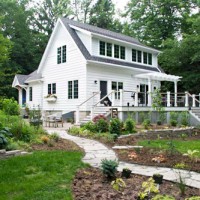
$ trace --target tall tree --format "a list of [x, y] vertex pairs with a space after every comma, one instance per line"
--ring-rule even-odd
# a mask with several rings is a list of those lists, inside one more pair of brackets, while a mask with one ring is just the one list
[[127, 32], [128, 34], [132, 33], [138, 37], [141, 41], [153, 47], [160, 48], [163, 41], [170, 38], [173, 39], [179, 34], [181, 33], [181, 26], [191, 12], [191, 10], [197, 8], [197, 2], [192, 0], [186, 0], [188, 1], [182, 0], [132, 0], [128, 3], [125, 16], [129, 18], [131, 22]]
[[90, 15], [90, 19], [89, 23], [96, 26], [107, 29], [112, 29], [114, 20], [114, 11], [115, 13], [114, 4], [113, 5], [112, 0], [98, 0], [94, 6], [92, 7]]
[[179, 41], [175, 39], [173, 40], [170, 39], [165, 42], [163, 48], [165, 49], [159, 58], [159, 61], [161, 65], [164, 69], [165, 71], [176, 75], [183, 76], [183, 80], [179, 83], [179, 87], [181, 91], [189, 91], [189, 92], [198, 94], [199, 92], [200, 84], [199, 80], [200, 64], [200, 16], [198, 13], [198, 15], [191, 17], [190, 20], [192, 20], [190, 30], [190, 34], [184, 34], [182, 40]]

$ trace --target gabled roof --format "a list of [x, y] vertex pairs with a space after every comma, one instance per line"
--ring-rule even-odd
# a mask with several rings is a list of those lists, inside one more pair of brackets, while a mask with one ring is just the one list
[[87, 49], [77, 34], [75, 29], [71, 26], [75, 26], [77, 27], [91, 32], [100, 34], [103, 36], [107, 36], [112, 37], [112, 38], [121, 40], [122, 42], [125, 41], [130, 43], [139, 45], [144, 47], [148, 47], [139, 42], [139, 41], [131, 37], [127, 36], [117, 33], [100, 28], [90, 25], [81, 23], [65, 18], [61, 18], [61, 21], [70, 34], [73, 39], [80, 50], [84, 56], [87, 61], [96, 61], [101, 63], [105, 63], [119, 65], [127, 67], [130, 67], [138, 69], [142, 69], [152, 71], [159, 72], [163, 71], [159, 68], [151, 67], [129, 62], [106, 58], [96, 56], [92, 56]]
[[25, 85], [29, 82], [41, 79], [42, 78], [40, 73], [39, 75], [37, 72], [37, 70], [35, 70], [35, 71], [31, 73], [28, 75], [24, 75], [16, 74], [13, 82], [12, 87]]

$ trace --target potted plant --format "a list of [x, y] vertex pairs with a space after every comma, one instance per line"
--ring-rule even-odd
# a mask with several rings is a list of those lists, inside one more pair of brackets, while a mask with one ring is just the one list
[[159, 174], [153, 174], [153, 178], [156, 184], [157, 183], [158, 184], [162, 184], [163, 179], [163, 175]]
[[48, 102], [55, 102], [57, 100], [57, 96], [54, 94], [49, 94], [43, 98], [46, 98]]
[[124, 168], [122, 171], [122, 172], [121, 176], [126, 178], [130, 178], [130, 176], [132, 171], [128, 168]]

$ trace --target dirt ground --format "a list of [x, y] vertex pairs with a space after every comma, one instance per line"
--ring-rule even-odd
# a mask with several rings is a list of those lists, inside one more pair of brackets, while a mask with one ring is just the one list
[[[147, 181], [149, 177], [142, 176], [138, 175], [131, 175], [130, 179], [123, 178], [126, 185], [124, 191], [119, 192], [114, 190], [111, 185], [111, 181], [108, 181], [102, 174], [101, 170], [93, 168], [89, 168], [85, 169], [82, 169], [77, 172], [74, 180], [72, 188], [74, 195], [74, 200], [137, 200], [138, 193], [141, 189], [142, 182]], [[199, 189], [187, 187], [186, 186], [185, 195], [181, 196], [180, 191], [177, 184], [167, 181], [163, 181], [159, 188], [160, 194], [164, 194], [173, 196], [177, 200], [183, 200], [188, 197], [196, 196], [200, 195]], [[119, 172], [117, 175], [118, 178], [122, 176]]]

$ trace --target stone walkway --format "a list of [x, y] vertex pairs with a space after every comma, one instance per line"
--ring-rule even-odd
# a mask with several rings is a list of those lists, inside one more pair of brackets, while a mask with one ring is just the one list
[[[114, 160], [115, 158], [117, 161], [117, 156], [116, 156], [114, 151], [108, 148], [104, 145], [99, 142], [92, 140], [78, 137], [72, 136], [66, 133], [66, 131], [62, 129], [48, 129], [48, 133], [50, 134], [54, 132], [57, 132], [61, 138], [67, 139], [72, 141], [76, 143], [78, 145], [85, 150], [85, 156], [83, 159], [84, 162], [89, 164], [94, 167], [100, 167], [101, 160], [104, 159]], [[178, 173], [176, 170], [176, 172], [170, 168], [159, 167], [145, 166], [136, 164], [132, 164], [124, 162], [119, 162], [119, 164], [118, 171], [122, 171], [122, 169], [126, 167], [132, 170], [132, 173], [137, 174], [148, 176], [152, 176], [153, 174], [158, 173], [163, 175], [165, 180], [174, 181], [172, 182], [177, 182], [178, 177]], [[181, 173], [182, 178], [185, 180], [186, 185], [191, 186], [196, 188], [200, 188], [200, 173], [193, 172], [189, 172], [184, 170], [179, 170]]]

